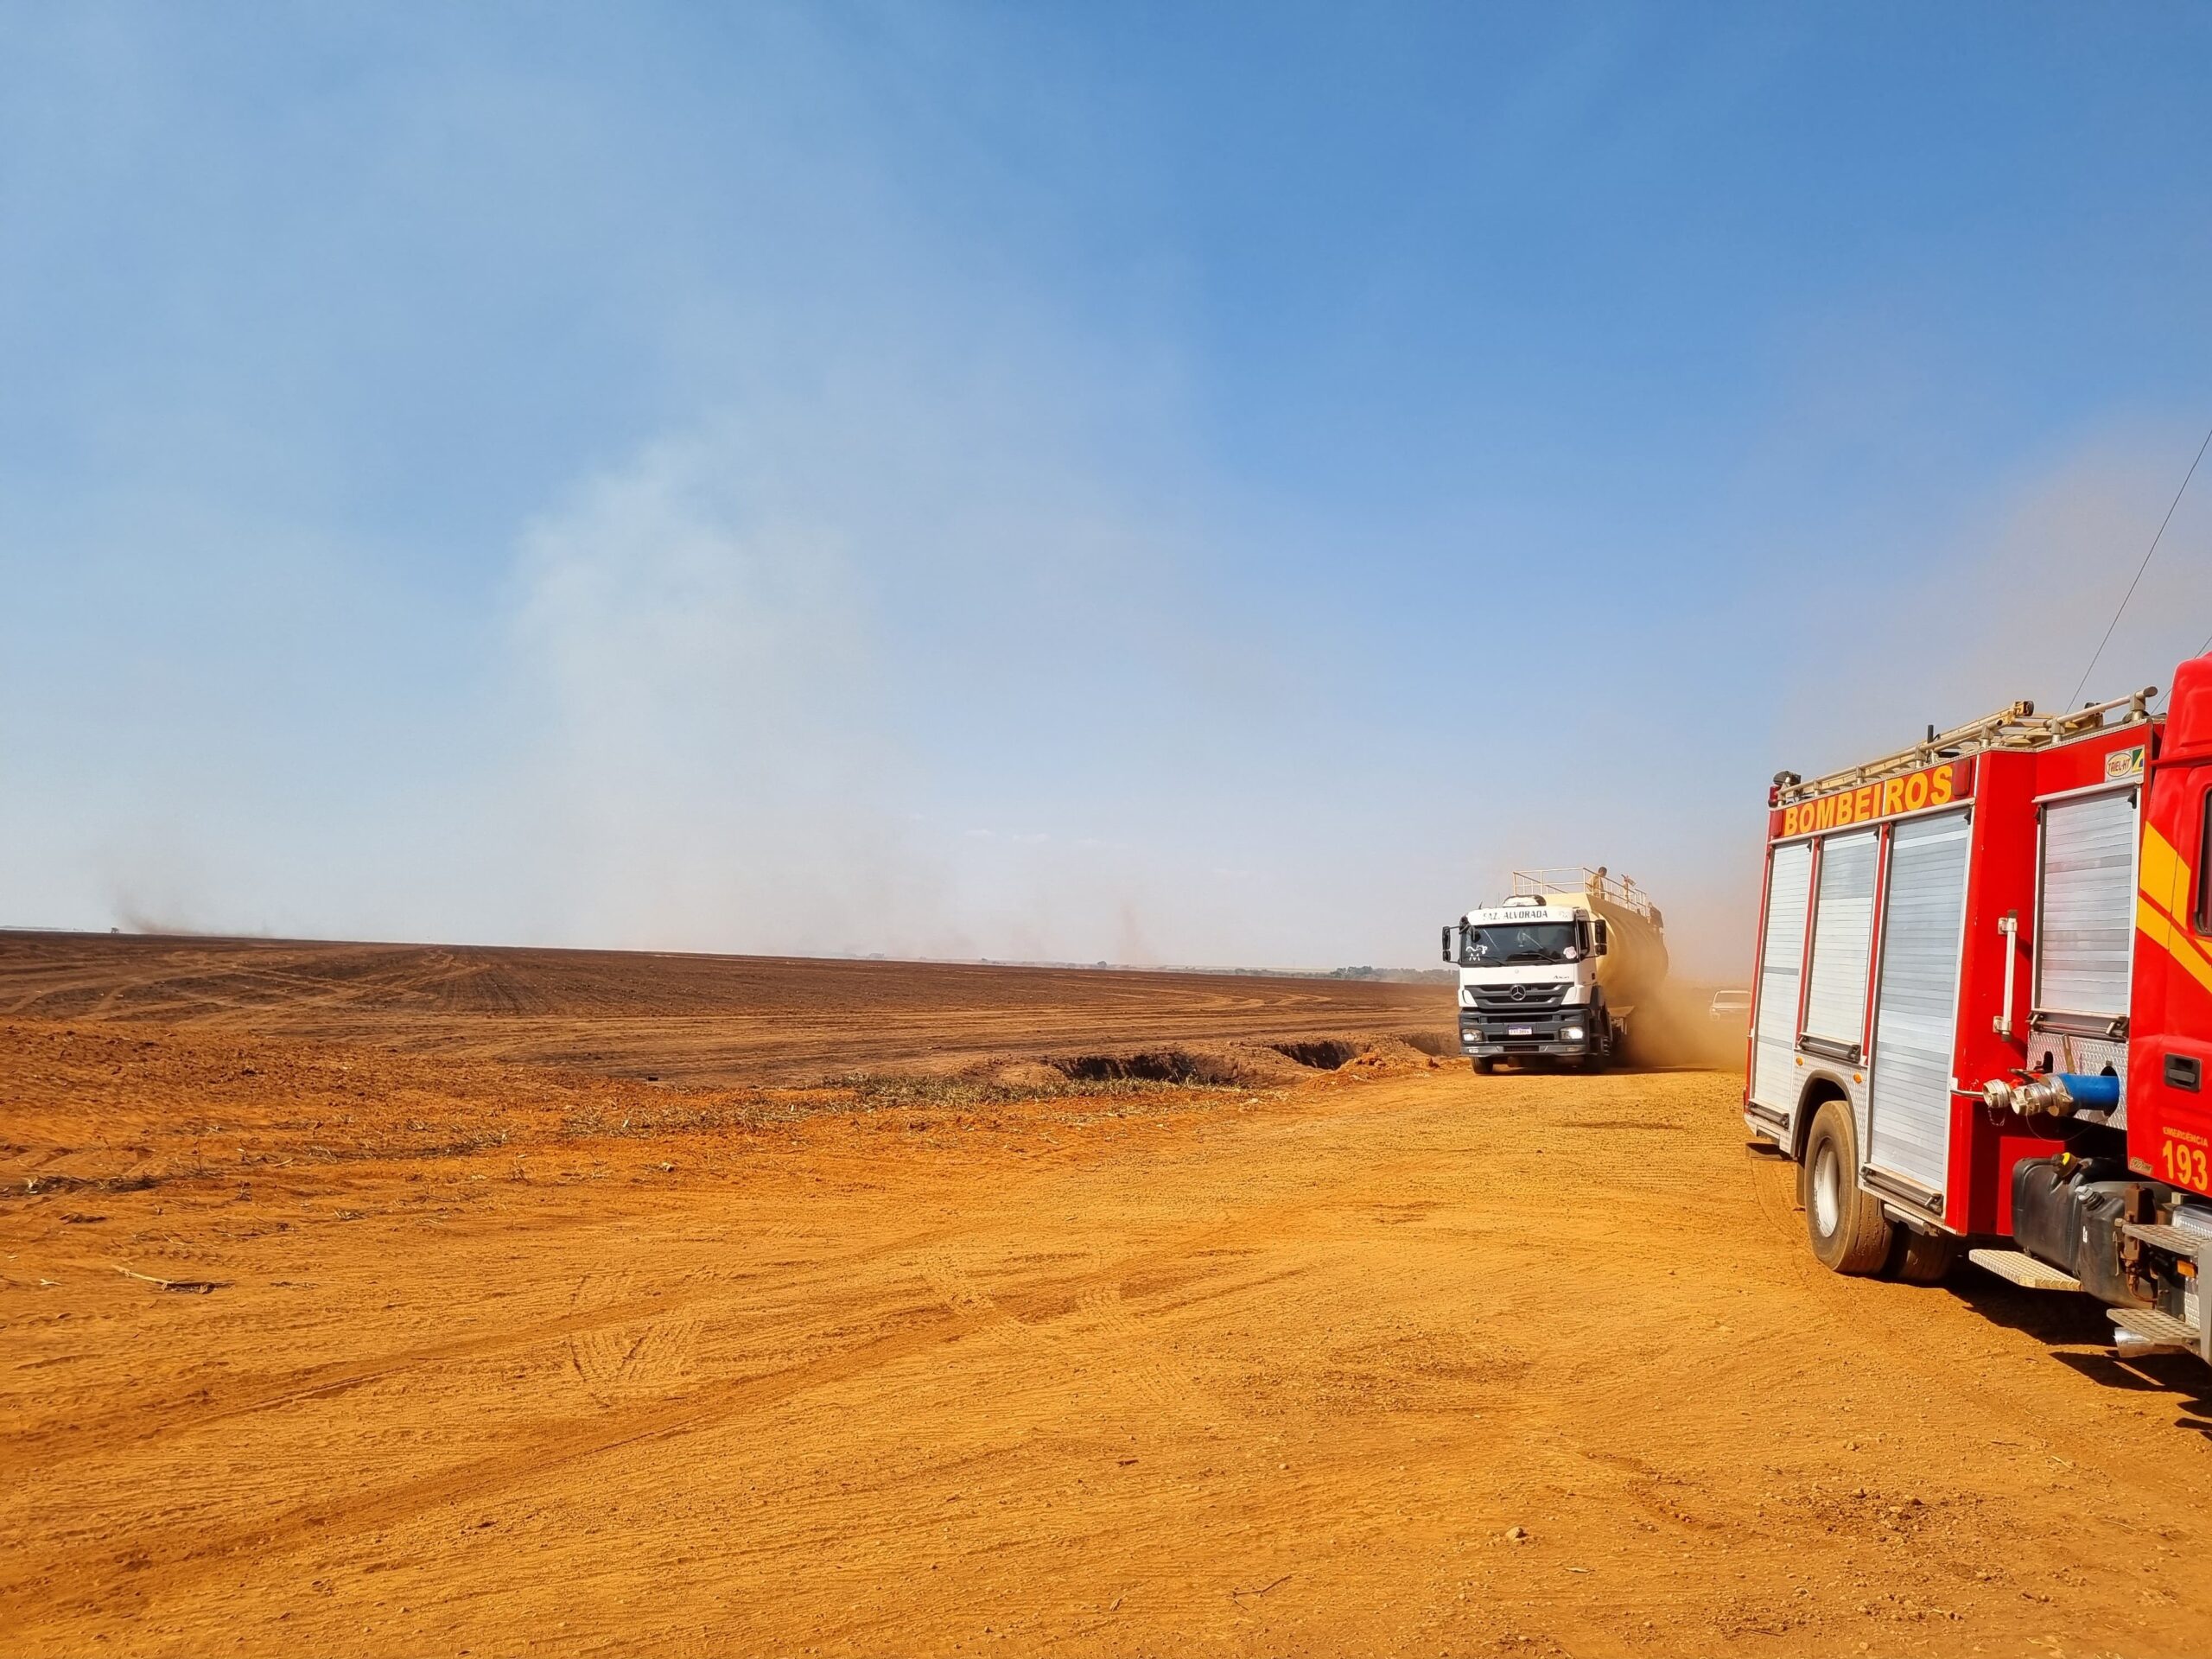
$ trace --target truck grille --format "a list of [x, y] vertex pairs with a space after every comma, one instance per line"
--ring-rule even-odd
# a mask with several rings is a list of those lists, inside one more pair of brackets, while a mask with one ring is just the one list
[[1469, 988], [1470, 1000], [1462, 1004], [1465, 1010], [1503, 1015], [1557, 1007], [1561, 1003], [1567, 988], [1563, 982], [1517, 985], [1486, 985]]
[[1535, 1052], [1544, 1046], [1580, 1040], [1565, 1039], [1564, 1031], [1569, 1024], [1584, 1030], [1589, 1010], [1582, 1005], [1564, 1002], [1569, 986], [1560, 982], [1468, 987], [1472, 1001], [1462, 1003], [1459, 1018], [1463, 1046], [1481, 1044], [1502, 1047], [1507, 1053]]

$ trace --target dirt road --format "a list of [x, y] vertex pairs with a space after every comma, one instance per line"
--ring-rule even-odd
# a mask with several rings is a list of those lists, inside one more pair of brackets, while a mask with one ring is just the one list
[[2092, 1312], [1968, 1274], [1937, 1290], [1831, 1277], [1809, 1260], [1777, 1173], [1745, 1154], [1732, 1078], [1710, 1073], [1480, 1078], [1404, 1055], [1274, 1089], [1145, 1090], [1035, 1101], [894, 1095], [732, 1108], [622, 1078], [124, 1021], [0, 1021], [12, 1195], [0, 1205], [0, 1619], [10, 1653], [1632, 1654], [2190, 1654], [2212, 1649], [2207, 1377], [2180, 1358], [2120, 1369]]

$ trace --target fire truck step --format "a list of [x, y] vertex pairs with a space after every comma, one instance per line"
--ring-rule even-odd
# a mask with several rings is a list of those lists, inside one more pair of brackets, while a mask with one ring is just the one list
[[2154, 1248], [2183, 1258], [2196, 1259], [2209, 1240], [2203, 1235], [2165, 1224], [2123, 1223], [2123, 1230], [2126, 1235]]
[[1976, 1249], [1967, 1251], [1968, 1261], [2022, 1287], [2038, 1290], [2077, 1291], [2082, 1288], [2080, 1281], [2020, 1251], [1993, 1249]]
[[2163, 1312], [2141, 1308], [2117, 1308], [2110, 1310], [2112, 1321], [2116, 1327], [2151, 1342], [2196, 1348], [2199, 1343], [2196, 1327]]

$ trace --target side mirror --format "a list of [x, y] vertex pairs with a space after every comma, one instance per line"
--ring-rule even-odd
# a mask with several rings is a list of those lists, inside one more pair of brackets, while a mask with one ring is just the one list
[[1609, 948], [1608, 924], [1600, 918], [1594, 922], [1593, 956], [1602, 956], [1607, 954]]
[[1452, 925], [1445, 925], [1442, 930], [1442, 959], [1448, 963], [1456, 960], [1453, 935], [1456, 930]]

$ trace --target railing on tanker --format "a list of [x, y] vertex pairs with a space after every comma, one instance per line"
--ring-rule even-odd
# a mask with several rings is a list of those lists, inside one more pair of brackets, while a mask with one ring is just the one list
[[1613, 876], [1605, 867], [1561, 867], [1511, 872], [1509, 893], [1516, 897], [1540, 897], [1548, 893], [1592, 893], [1648, 918], [1656, 912], [1651, 899], [1629, 878]]

